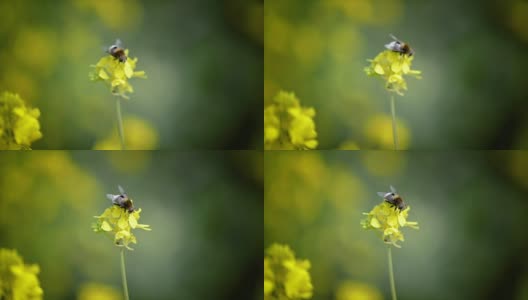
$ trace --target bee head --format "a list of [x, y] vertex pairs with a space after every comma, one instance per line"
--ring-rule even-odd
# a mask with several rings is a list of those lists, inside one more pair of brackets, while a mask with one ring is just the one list
[[384, 197], [385, 199], [389, 201], [393, 201], [394, 198], [397, 197], [397, 194], [396, 194], [392, 192], [389, 192], [385, 194]]
[[109, 47], [108, 52], [110, 53], [112, 53], [119, 48], [118, 47], [117, 45], [113, 45]]

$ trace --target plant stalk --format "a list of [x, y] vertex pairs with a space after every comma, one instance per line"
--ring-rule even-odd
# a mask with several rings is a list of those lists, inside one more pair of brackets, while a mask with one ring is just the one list
[[391, 248], [393, 247], [389, 246], [388, 247], [388, 258], [389, 272], [390, 284], [391, 290], [392, 300], [397, 300], [397, 299], [394, 276], [392, 259]]
[[121, 101], [120, 99], [116, 97], [116, 109], [118, 126], [118, 130], [120, 141], [121, 146], [121, 150], [126, 150], [125, 141], [124, 131], [122, 118], [121, 107]]
[[124, 248], [122, 248], [121, 251], [121, 267], [122, 279], [124, 294], [125, 300], [129, 300], [128, 290], [127, 283], [126, 275], [125, 262], [124, 252]]
[[393, 134], [394, 144], [394, 150], [398, 150], [399, 148], [399, 143], [397, 129], [396, 117], [395, 102], [394, 96], [395, 95], [391, 94], [390, 105], [391, 105], [392, 123]]

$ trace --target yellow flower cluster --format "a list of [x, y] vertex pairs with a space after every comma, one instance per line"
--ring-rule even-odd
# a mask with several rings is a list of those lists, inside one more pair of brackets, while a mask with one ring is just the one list
[[114, 243], [119, 247], [125, 247], [129, 250], [134, 250], [128, 245], [131, 243], [137, 244], [136, 238], [132, 232], [132, 229], [142, 229], [148, 231], [152, 230], [149, 225], [139, 224], [138, 221], [140, 217], [141, 209], [139, 209], [131, 213], [124, 209], [116, 205], [113, 205], [105, 210], [103, 214], [99, 216], [94, 216], [99, 220], [92, 226], [95, 232], [103, 232], [113, 236]]
[[298, 149], [302, 150], [315, 149], [318, 145], [314, 119], [316, 113], [314, 108], [301, 106], [299, 101], [294, 94], [281, 91], [274, 97], [274, 104], [273, 104], [264, 109], [264, 142], [266, 150], [289, 150]]
[[40, 124], [38, 120], [40, 113], [39, 109], [29, 107], [19, 95], [8, 92], [5, 92], [0, 95], [0, 150], [14, 150], [29, 149], [32, 142], [42, 137], [42, 133], [40, 131]]
[[403, 92], [407, 90], [407, 84], [404, 78], [404, 75], [411, 75], [421, 80], [421, 71], [411, 69], [411, 67], [414, 56], [405, 55], [389, 50], [385, 50], [379, 54], [372, 60], [367, 60], [372, 64], [364, 69], [368, 76], [379, 76], [386, 82], [385, 85], [386, 89], [392, 92], [395, 92], [400, 95], [403, 95]]
[[401, 246], [396, 243], [399, 241], [404, 241], [404, 237], [399, 228], [410, 227], [415, 229], [419, 229], [417, 222], [407, 221], [408, 215], [410, 208], [409, 206], [401, 211], [393, 205], [385, 201], [376, 206], [368, 213], [362, 213], [367, 216], [366, 219], [362, 220], [361, 224], [364, 229], [373, 229], [379, 232], [383, 241], [396, 247], [400, 248]]
[[0, 299], [27, 300], [40, 300], [43, 296], [43, 291], [41, 287], [37, 276], [39, 272], [39, 265], [26, 265], [16, 251], [17, 250], [2, 249], [0, 251]]
[[133, 71], [135, 70], [138, 59], [128, 57], [128, 49], [126, 49], [125, 53], [128, 58], [125, 62], [121, 62], [117, 59], [110, 55], [102, 57], [96, 65], [91, 66], [95, 69], [89, 73], [91, 81], [104, 81], [110, 88], [112, 93], [123, 98], [128, 99], [127, 93], [133, 93], [133, 88], [128, 79], [135, 77], [142, 78], [147, 78], [144, 71]]
[[309, 260], [297, 260], [292, 250], [286, 245], [274, 244], [266, 250], [266, 255], [264, 259], [264, 300], [271, 300], [302, 299], [308, 299], [312, 297], [313, 289], [310, 275], [308, 272], [311, 266]]

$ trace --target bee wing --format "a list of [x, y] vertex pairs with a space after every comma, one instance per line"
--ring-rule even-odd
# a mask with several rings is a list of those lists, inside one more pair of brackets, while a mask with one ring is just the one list
[[393, 40], [398, 42], [401, 43], [402, 43], [401, 40], [400, 40], [392, 34], [389, 34], [389, 35]]
[[390, 50], [399, 52], [402, 51], [402, 44], [400, 42], [396, 41], [391, 41], [390, 43], [385, 45], [385, 49], [386, 48]]
[[397, 192], [395, 188], [391, 185], [390, 184], [390, 188], [391, 192], [397, 194]]
[[387, 193], [383, 192], [377, 192], [378, 195], [382, 197], [385, 197], [385, 194]]
[[121, 195], [106, 194], [107, 198], [113, 202], [111, 203], [116, 203], [116, 201], [120, 196]]
[[117, 37], [115, 44], [117, 46], [120, 48], [124, 48], [122, 47], [123, 45], [122, 41], [118, 38]]
[[118, 187], [120, 194], [125, 195], [126, 195], [126, 193], [123, 188], [119, 185], [118, 186]]

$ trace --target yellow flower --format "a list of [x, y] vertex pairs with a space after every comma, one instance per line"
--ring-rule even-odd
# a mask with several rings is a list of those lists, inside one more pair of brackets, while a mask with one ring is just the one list
[[121, 300], [122, 298], [120, 291], [110, 286], [102, 284], [90, 282], [82, 285], [78, 294], [78, 300]]
[[299, 101], [294, 94], [280, 91], [274, 99], [274, 103], [264, 109], [264, 139], [265, 149], [270, 150], [274, 149], [281, 150], [301, 149], [302, 150], [315, 149], [318, 145], [314, 118], [316, 113], [315, 109], [310, 107], [302, 107]]
[[[128, 150], [153, 150], [159, 147], [159, 135], [153, 125], [146, 120], [133, 116], [126, 116], [123, 121], [123, 126], [125, 134], [125, 142]], [[121, 149], [120, 142], [117, 129], [113, 129], [109, 135], [102, 139], [96, 141], [95, 145], [93, 146], [94, 150], [117, 150]]]
[[1, 249], [0, 250], [0, 299], [27, 300], [37, 300], [42, 299], [43, 291], [41, 287], [37, 276], [40, 270], [38, 265], [26, 265], [16, 251], [17, 250]]
[[[364, 129], [363, 131], [366, 138], [369, 142], [371, 148], [390, 149], [394, 149], [394, 144], [392, 124], [392, 119], [390, 115], [382, 114], [374, 114], [368, 118], [364, 125]], [[399, 138], [399, 149], [403, 150], [408, 149], [411, 142], [411, 133], [407, 123], [401, 119], [397, 119], [397, 130]]]
[[393, 205], [385, 201], [382, 202], [382, 203], [376, 206], [368, 213], [362, 213], [367, 216], [366, 219], [362, 220], [361, 224], [364, 229], [372, 229], [378, 231], [382, 239], [385, 243], [393, 245], [399, 248], [402, 247], [396, 243], [399, 241], [404, 241], [404, 237], [399, 228], [410, 227], [415, 229], [419, 229], [417, 222], [407, 221], [409, 211], [411, 206], [407, 206], [404, 210], [400, 210]]
[[119, 247], [125, 247], [129, 250], [134, 250], [128, 245], [132, 243], [137, 244], [136, 238], [132, 232], [132, 229], [142, 229], [148, 231], [152, 230], [149, 225], [139, 224], [138, 222], [140, 218], [141, 208], [131, 212], [117, 205], [113, 205], [106, 209], [103, 214], [99, 216], [94, 216], [99, 220], [91, 226], [95, 232], [103, 232], [113, 236], [114, 244]]
[[297, 261], [286, 261], [282, 264], [288, 271], [284, 285], [285, 287], [286, 295], [291, 299], [306, 299], [311, 298], [312, 294], [313, 287], [311, 283], [311, 279], [308, 271], [311, 266], [309, 260], [299, 260]]
[[379, 290], [374, 287], [362, 282], [353, 281], [349, 280], [344, 282], [340, 284], [336, 292], [336, 300], [361, 300], [365, 299], [374, 300], [382, 300], [383, 296]]
[[309, 260], [297, 260], [292, 250], [286, 245], [274, 244], [266, 250], [266, 256], [264, 259], [264, 300], [302, 299], [312, 298], [313, 288], [310, 275], [308, 271], [311, 266]]
[[133, 88], [128, 79], [136, 77], [141, 78], [147, 78], [144, 71], [133, 71], [135, 70], [138, 59], [128, 57], [128, 49], [125, 49], [125, 53], [128, 58], [125, 62], [121, 62], [117, 59], [110, 55], [103, 56], [96, 65], [91, 66], [95, 69], [89, 73], [91, 81], [104, 81], [110, 88], [112, 93], [123, 98], [128, 99], [127, 93], [133, 93]]
[[385, 82], [385, 86], [387, 90], [398, 93], [399, 95], [403, 95], [403, 92], [407, 90], [407, 84], [404, 78], [404, 75], [411, 75], [419, 79], [421, 78], [421, 71], [411, 69], [411, 67], [414, 56], [405, 55], [389, 50], [385, 50], [377, 55], [373, 60], [367, 60], [372, 64], [364, 69], [367, 75], [381, 77]]
[[271, 295], [275, 287], [274, 282], [274, 276], [273, 272], [270, 267], [270, 260], [266, 258], [264, 260], [264, 295], [266, 296]]
[[5, 92], [0, 95], [0, 150], [12, 150], [29, 149], [32, 142], [41, 138], [42, 134], [40, 131], [40, 124], [38, 120], [40, 113], [39, 109], [29, 107], [19, 95], [8, 92]]

